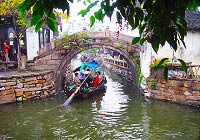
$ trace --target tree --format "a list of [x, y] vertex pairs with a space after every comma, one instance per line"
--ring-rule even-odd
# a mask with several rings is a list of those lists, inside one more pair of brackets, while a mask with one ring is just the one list
[[[27, 22], [27, 18], [28, 14], [24, 14], [24, 16], [18, 16], [18, 12], [19, 13], [16, 9], [16, 5], [22, 2], [24, 0], [4, 0], [6, 1], [2, 1], [0, 5], [0, 16], [4, 16], [9, 15], [7, 16], [12, 16], [13, 25], [14, 27], [15, 37], [17, 38], [18, 50], [18, 71], [21, 71], [21, 64], [22, 66], [21, 57], [21, 48], [20, 41], [23, 34], [29, 26], [28, 26]], [[29, 11], [25, 12], [26, 13]]]
[[73, 2], [73, 0], [58, 0], [60, 1], [54, 0], [23, 0], [23, 2], [16, 6], [20, 9], [20, 15], [23, 16], [25, 12], [26, 11], [32, 8], [32, 15], [30, 24], [31, 26], [35, 26], [35, 31], [39, 31], [43, 24], [46, 24], [51, 30], [55, 32], [58, 30], [56, 16], [54, 12], [54, 9], [62, 9], [64, 13], [65, 10], [66, 12], [66, 14], [69, 15], [69, 9], [70, 11], [69, 2]]
[[[117, 20], [118, 24], [122, 25], [123, 21], [128, 22], [132, 29], [139, 28], [140, 37], [137, 37], [132, 40], [132, 44], [140, 43], [142, 45], [146, 41], [150, 42], [155, 52], [157, 52], [160, 46], [164, 46], [167, 41], [176, 52], [178, 45], [182, 42], [185, 47], [184, 37], [187, 33], [187, 24], [185, 18], [185, 12], [187, 9], [191, 9], [195, 10], [200, 4], [200, 0], [114, 0], [101, 0], [103, 1], [96, 0], [92, 3], [91, 0], [77, 0], [82, 2], [85, 4], [89, 4], [86, 9], [80, 11], [79, 14], [85, 16], [93, 7], [97, 7], [99, 3], [100, 7], [90, 18], [90, 26], [92, 27], [96, 20], [104, 21], [103, 20], [105, 16], [108, 16], [111, 20], [115, 13]], [[73, 0], [39, 0], [41, 1], [33, 0], [25, 0], [19, 7], [22, 13], [26, 10], [32, 7], [39, 10], [33, 11], [32, 15], [32, 19], [37, 19], [34, 25], [41, 26], [41, 23], [46, 22], [49, 27], [54, 31], [56, 25], [51, 22], [53, 8], [58, 8], [63, 10], [63, 11], [67, 10], [68, 15], [70, 11], [69, 3]], [[184, 65], [185, 67], [185, 63], [181, 61]], [[39, 18], [36, 17], [40, 14]]]
[[[117, 21], [120, 26], [124, 20], [128, 22], [132, 28], [132, 29], [139, 28], [140, 37], [133, 39], [133, 44], [140, 42], [141, 45], [146, 41], [150, 42], [155, 52], [157, 52], [161, 44], [162, 46], [167, 42], [176, 50], [178, 45], [182, 42], [185, 46], [183, 39], [187, 32], [187, 24], [185, 20], [185, 13], [186, 9], [196, 9], [200, 4], [200, 0], [150, 0], [118, 0], [114, 1], [108, 0], [102, 0], [101, 2], [98, 0], [91, 2], [91, 0], [82, 0], [84, 4], [89, 3], [89, 6], [85, 9], [78, 13], [84, 16], [94, 7], [100, 2], [100, 7], [90, 18], [90, 25], [93, 26], [95, 22], [95, 19], [102, 21], [106, 15], [111, 19], [114, 13], [116, 15]], [[41, 1], [33, 0], [23, 0], [25, 1], [19, 5], [22, 14], [24, 11], [33, 7], [32, 22], [34, 18], [34, 23], [30, 24], [42, 27], [41, 26], [42, 23], [46, 23], [53, 31], [56, 31], [56, 24], [52, 21], [56, 19], [55, 18], [53, 12], [53, 8], [57, 8], [61, 9], [69, 14], [70, 10], [69, 2], [73, 3], [72, 0], [39, 0]]]

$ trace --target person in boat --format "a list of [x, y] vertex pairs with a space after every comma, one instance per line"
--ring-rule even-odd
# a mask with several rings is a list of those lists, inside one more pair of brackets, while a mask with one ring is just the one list
[[79, 74], [77, 72], [75, 73], [74, 82], [76, 86], [80, 86], [81, 84], [81, 82], [78, 76]]
[[[85, 71], [85, 77], [87, 77], [88, 76], [88, 78], [86, 79], [86, 85], [88, 87], [94, 86], [91, 83], [92, 82], [92, 78], [91, 78], [91, 72], [89, 68]], [[89, 75], [89, 76], [88, 75]]]
[[103, 76], [99, 70], [98, 72], [97, 72], [99, 77], [99, 81], [102, 81], [103, 80]]
[[97, 87], [99, 84], [99, 76], [97, 71], [93, 81], [91, 82], [94, 87]]
[[80, 81], [83, 82], [85, 78], [84, 70], [82, 70], [80, 71], [78, 76]]
[[[80, 71], [78, 76], [81, 83], [85, 80], [86, 76], [85, 75], [85, 70], [84, 69]], [[81, 87], [84, 88], [86, 87], [86, 82], [84, 82]]]

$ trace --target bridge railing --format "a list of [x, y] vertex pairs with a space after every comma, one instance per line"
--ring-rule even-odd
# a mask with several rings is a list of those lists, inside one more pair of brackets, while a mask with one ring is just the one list
[[[168, 78], [171, 79], [187, 79], [200, 81], [200, 65], [187, 65], [188, 67], [187, 73], [184, 71], [181, 64], [169, 64], [167, 65], [168, 69]], [[151, 69], [151, 73], [150, 77], [157, 78], [163, 78], [163, 69], [160, 69], [156, 70], [152, 68]]]
[[[103, 31], [99, 32], [93, 32], [87, 31], [85, 28], [82, 32], [86, 34], [86, 39], [87, 37], [92, 38], [108, 38], [112, 40], [114, 42], [121, 42], [121, 44], [122, 44], [126, 47], [128, 52], [138, 52], [139, 47], [140, 49], [139, 45], [134, 45], [136, 46], [132, 47], [131, 44], [133, 38], [134, 37], [123, 34], [115, 32], [109, 30], [109, 28], [107, 28]], [[38, 56], [39, 56], [54, 49], [56, 47], [61, 46], [56, 43], [55, 44], [55, 39], [51, 39], [53, 40], [48, 44], [47, 44], [41, 48], [40, 49], [38, 52]], [[61, 40], [62, 40], [62, 38], [58, 39]], [[61, 42], [63, 41], [58, 41]]]
[[199, 82], [200, 78], [200, 65], [188, 65], [188, 69], [187, 73], [184, 71], [180, 65], [176, 65], [172, 66], [168, 66], [169, 70], [168, 75], [169, 78], [185, 78], [189, 79], [198, 80]]
[[121, 33], [113, 32], [115, 31], [110, 31], [109, 28], [107, 28], [103, 31], [99, 32], [90, 32], [86, 30], [83, 31], [88, 35], [86, 36], [93, 37], [106, 37], [114, 39], [121, 40], [127, 42], [132, 42], [133, 37], [131, 36], [126, 35]]

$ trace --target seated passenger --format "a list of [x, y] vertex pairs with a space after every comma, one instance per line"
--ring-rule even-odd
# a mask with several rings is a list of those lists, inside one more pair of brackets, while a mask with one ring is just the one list
[[[87, 87], [93, 86], [91, 83], [92, 81], [91, 75], [88, 74], [91, 74], [91, 72], [90, 69], [87, 69], [85, 73], [85, 77], [87, 77], [87, 79], [86, 79], [86, 85], [87, 85]], [[88, 75], [89, 75], [89, 76]], [[87, 76], [88, 76], [88, 77]]]
[[99, 77], [97, 72], [96, 74], [93, 81], [92, 80], [92, 85], [96, 87], [99, 85]]
[[78, 76], [78, 73], [75, 73], [74, 81], [76, 85], [76, 86], [80, 86], [81, 84], [81, 82]]
[[84, 70], [82, 70], [80, 71], [78, 76], [80, 81], [83, 82], [85, 78]]
[[97, 72], [99, 77], [99, 81], [102, 81], [103, 80], [103, 76], [99, 70], [98, 72]]
[[[80, 71], [78, 76], [81, 83], [85, 80], [86, 76], [85, 78], [84, 70], [82, 70]], [[84, 88], [86, 87], [86, 82], [84, 82], [81, 87]]]

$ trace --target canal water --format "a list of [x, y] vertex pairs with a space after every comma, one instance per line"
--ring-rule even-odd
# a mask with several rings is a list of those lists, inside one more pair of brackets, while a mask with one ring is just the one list
[[0, 106], [0, 140], [77, 140], [199, 140], [200, 136], [200, 110], [189, 106], [179, 105], [161, 101], [145, 101], [141, 95], [134, 90], [133, 86], [116, 75], [110, 74], [106, 74], [108, 80], [106, 93], [95, 95], [85, 100], [73, 100], [69, 107], [65, 108], [59, 108], [58, 106], [62, 104], [66, 99], [62, 92], [53, 98], [42, 100], [35, 100], [22, 103], [16, 103]]

